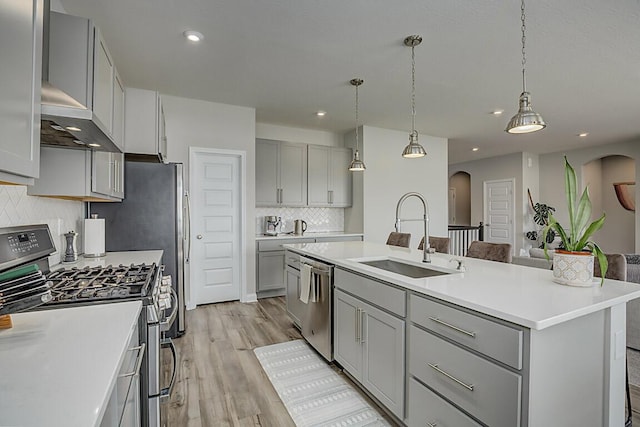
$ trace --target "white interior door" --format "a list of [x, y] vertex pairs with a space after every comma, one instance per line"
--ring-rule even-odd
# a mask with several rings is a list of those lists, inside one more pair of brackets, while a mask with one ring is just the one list
[[190, 164], [191, 170], [190, 188], [193, 202], [192, 223], [191, 289], [195, 292], [195, 304], [203, 304], [241, 299], [241, 251], [242, 234], [241, 159], [239, 155], [202, 151], [192, 152]]
[[484, 241], [495, 243], [510, 243], [512, 246], [512, 253], [515, 249], [515, 212], [514, 193], [515, 179], [484, 181], [484, 222], [485, 226], [484, 237]]

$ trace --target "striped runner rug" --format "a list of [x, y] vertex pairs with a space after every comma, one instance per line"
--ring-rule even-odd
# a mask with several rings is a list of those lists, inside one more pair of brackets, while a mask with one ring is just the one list
[[329, 427], [390, 426], [378, 411], [370, 405], [360, 393], [343, 377], [331, 368], [324, 359], [320, 356], [303, 340], [297, 340], [256, 348], [254, 351], [265, 372], [296, 425], [300, 427], [322, 426]]

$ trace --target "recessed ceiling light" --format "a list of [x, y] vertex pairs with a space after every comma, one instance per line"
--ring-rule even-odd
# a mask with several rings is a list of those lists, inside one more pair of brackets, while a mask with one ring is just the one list
[[317, 111], [316, 114], [318, 117], [322, 117], [326, 115], [327, 114], [326, 111], [320, 110], [321, 111]]
[[204, 38], [202, 33], [198, 32], [199, 31], [187, 30], [189, 31], [184, 31], [183, 35], [189, 40], [193, 42], [198, 42], [202, 40]]
[[588, 136], [589, 133], [587, 132], [582, 132], [584, 133], [580, 133], [576, 136], [582, 137], [584, 137]]
[[478, 147], [474, 147], [473, 149], [472, 147], [472, 151], [476, 152], [477, 151], [480, 149]]
[[97, 143], [88, 143], [87, 146], [92, 147], [100, 147], [101, 145]]
[[75, 139], [77, 140], [73, 140], [73, 142], [79, 145], [85, 145], [85, 143], [83, 141], [79, 140]]
[[82, 130], [81, 129], [75, 126], [68, 126], [67, 125], [66, 130], [70, 131], [74, 131], [78, 132]]
[[500, 109], [499, 110], [495, 110], [490, 113], [495, 116], [499, 116], [503, 114], [504, 110]]

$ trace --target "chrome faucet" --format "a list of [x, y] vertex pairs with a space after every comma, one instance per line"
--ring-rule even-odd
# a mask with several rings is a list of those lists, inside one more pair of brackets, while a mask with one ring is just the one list
[[[403, 195], [398, 202], [396, 209], [396, 213], [395, 228], [396, 232], [400, 232], [400, 226], [401, 222], [412, 221], [423, 221], [424, 225], [424, 233], [423, 256], [422, 262], [431, 263], [429, 251], [430, 247], [428, 238], [429, 234], [429, 228], [428, 224], [429, 220], [428, 211], [428, 205], [424, 197], [420, 193], [414, 192], [410, 192]], [[400, 215], [401, 207], [405, 200], [410, 197], [416, 197], [423, 203], [423, 219], [401, 219]]]

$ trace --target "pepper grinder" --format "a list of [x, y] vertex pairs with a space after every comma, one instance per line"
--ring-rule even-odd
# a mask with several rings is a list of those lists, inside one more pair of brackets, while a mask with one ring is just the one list
[[72, 263], [77, 261], [77, 257], [76, 242], [77, 233], [73, 230], [64, 234], [66, 241], [66, 248], [63, 263]]

